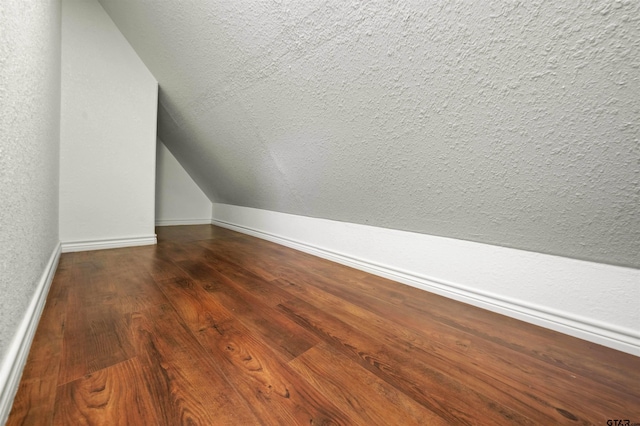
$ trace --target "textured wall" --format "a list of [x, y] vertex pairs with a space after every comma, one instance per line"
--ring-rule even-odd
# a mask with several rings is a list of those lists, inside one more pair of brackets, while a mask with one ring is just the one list
[[1, 0], [0, 5], [0, 305], [0, 355], [5, 352], [24, 314], [47, 264], [58, 243], [58, 173], [60, 94], [60, 4], [56, 1], [26, 2], [22, 0]]
[[640, 8], [638, 0], [573, 2], [455, 1], [221, 1], [134, 1], [100, 0], [161, 84], [159, 135], [213, 201], [457, 238], [640, 268]]
[[155, 201], [156, 209], [156, 222], [163, 221], [211, 220], [212, 208], [211, 202], [162, 142], [158, 139], [156, 155], [156, 197]]
[[157, 108], [157, 82], [96, 0], [62, 0], [62, 55], [60, 143], [60, 237], [63, 242], [90, 241], [123, 238], [149, 237], [155, 234], [155, 159]]

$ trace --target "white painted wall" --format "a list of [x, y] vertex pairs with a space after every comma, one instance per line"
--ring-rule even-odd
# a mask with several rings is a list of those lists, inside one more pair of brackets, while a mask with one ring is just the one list
[[213, 203], [213, 223], [273, 241], [432, 292], [620, 350], [640, 356], [640, 311], [637, 304], [640, 299], [640, 269], [615, 266], [461, 240], [369, 226], [287, 214], [244, 207]]
[[147, 242], [154, 242], [155, 176], [155, 157], [157, 106], [157, 82], [96, 0], [65, 0], [62, 4], [62, 55], [60, 149], [60, 237], [64, 246], [89, 247], [94, 243], [109, 240]]
[[156, 168], [156, 225], [181, 225], [211, 223], [212, 203], [194, 181], [160, 139], [157, 140]]
[[60, 1], [45, 1], [1, 0], [0, 5], [0, 365], [0, 424], [4, 423], [14, 395], [22, 367], [30, 342], [28, 327], [31, 311], [37, 319], [39, 314], [32, 304], [43, 290], [43, 278], [56, 267], [59, 250], [58, 227], [59, 131], [60, 101]]

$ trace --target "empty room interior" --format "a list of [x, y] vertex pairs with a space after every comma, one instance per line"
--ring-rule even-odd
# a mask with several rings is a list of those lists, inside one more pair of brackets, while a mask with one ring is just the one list
[[633, 0], [548, 1], [274, 0], [2, 0], [0, 12], [0, 424], [15, 425], [592, 425], [640, 425], [640, 2]]

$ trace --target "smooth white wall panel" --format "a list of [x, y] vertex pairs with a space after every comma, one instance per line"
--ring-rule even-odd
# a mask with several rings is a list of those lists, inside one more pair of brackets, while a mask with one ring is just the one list
[[154, 235], [155, 161], [157, 102], [157, 82], [96, 0], [71, 0], [62, 2], [62, 79], [60, 172], [60, 237], [63, 244], [96, 241], [148, 238]]
[[210, 223], [212, 208], [211, 202], [160, 139], [157, 140], [156, 185], [156, 225], [172, 225], [206, 223]]

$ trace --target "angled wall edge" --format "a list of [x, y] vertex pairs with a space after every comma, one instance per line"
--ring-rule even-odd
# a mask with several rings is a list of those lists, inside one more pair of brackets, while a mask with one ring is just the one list
[[250, 208], [213, 203], [212, 224], [261, 238], [466, 303], [621, 351], [640, 356], [640, 313], [634, 305], [640, 298], [640, 270], [460, 240], [343, 222], [294, 215]]
[[12, 407], [14, 398], [18, 389], [21, 377], [29, 352], [40, 318], [46, 302], [47, 296], [57, 268], [61, 252], [61, 245], [57, 244], [52, 253], [40, 279], [20, 325], [8, 349], [0, 370], [0, 424], [4, 424], [8, 418]]

